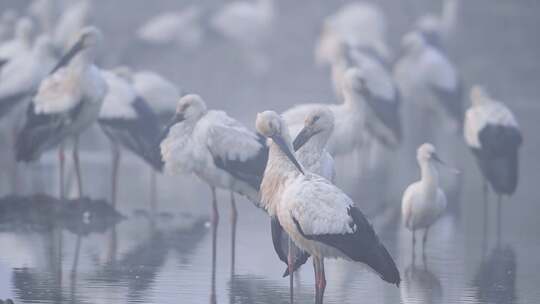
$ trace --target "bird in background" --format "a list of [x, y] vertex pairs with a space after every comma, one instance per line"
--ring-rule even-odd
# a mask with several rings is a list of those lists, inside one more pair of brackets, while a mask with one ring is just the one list
[[80, 31], [77, 41], [73, 45], [60, 60], [50, 73], [41, 83], [35, 95], [26, 112], [26, 123], [17, 138], [16, 147], [16, 155], [17, 161], [30, 162], [36, 161], [44, 152], [59, 146], [60, 178], [60, 196], [64, 197], [64, 155], [63, 148], [65, 140], [69, 138], [74, 138], [73, 157], [77, 179], [79, 197], [83, 196], [83, 189], [78, 150], [80, 134], [97, 120], [104, 98], [107, 92], [107, 85], [104, 80], [99, 69], [94, 65], [95, 56], [102, 39], [101, 31], [94, 27], [86, 27]]
[[[294, 244], [311, 255], [315, 259], [316, 295], [316, 303], [322, 303], [326, 284], [324, 269], [324, 258], [340, 258], [364, 263], [371, 267], [383, 280], [399, 286], [400, 279], [399, 272], [391, 256], [379, 240], [371, 225], [349, 197], [329, 181], [318, 175], [306, 171], [296, 158], [292, 151], [292, 144], [287, 124], [278, 114], [270, 110], [257, 114], [256, 127], [258, 132], [270, 139], [269, 157], [261, 187], [261, 204], [271, 217], [276, 216]], [[289, 255], [289, 266], [290, 278], [292, 281], [292, 255]], [[294, 298], [291, 290], [291, 303]]]
[[[416, 241], [415, 232], [424, 228], [424, 234], [422, 244], [422, 250], [424, 258], [425, 256], [425, 250], [428, 234], [430, 228], [445, 211], [447, 204], [447, 199], [445, 194], [439, 185], [439, 173], [437, 168], [437, 164], [447, 166], [437, 155], [435, 147], [432, 144], [426, 143], [420, 146], [417, 150], [417, 159], [420, 169], [420, 180], [408, 186], [404, 192], [402, 198], [402, 221], [405, 227], [412, 232], [412, 243], [413, 261]], [[457, 174], [457, 170], [451, 168], [450, 170]]]
[[443, 0], [442, 11], [440, 14], [429, 13], [422, 16], [416, 21], [415, 27], [418, 32], [422, 34], [427, 43], [445, 53], [447, 53], [447, 50], [455, 34], [458, 22], [460, 2], [462, 0]]
[[18, 16], [18, 14], [15, 10], [11, 9], [5, 9], [0, 15], [0, 43], [5, 41], [11, 37], [13, 32], [14, 26]]
[[471, 106], [466, 112], [464, 126], [464, 138], [466, 143], [475, 157], [483, 177], [484, 205], [485, 216], [487, 216], [489, 186], [498, 197], [498, 217], [500, 230], [501, 210], [501, 201], [503, 196], [510, 196], [515, 193], [519, 178], [519, 151], [523, 142], [523, 136], [516, 118], [510, 109], [503, 103], [491, 97], [483, 87], [476, 85], [471, 88], [470, 94]]
[[32, 48], [32, 36], [34, 25], [30, 18], [23, 17], [18, 19], [15, 25], [14, 35], [12, 39], [1, 42], [0, 47], [0, 67], [4, 65], [9, 61], [22, 53], [30, 52]]
[[126, 75], [122, 70], [118, 71], [114, 70], [112, 71], [102, 70], [102, 76], [107, 84], [108, 88], [99, 116], [98, 121], [100, 126], [111, 142], [112, 150], [112, 189], [111, 200], [114, 206], [116, 202], [118, 183], [118, 171], [120, 160], [122, 146], [141, 158], [146, 163], [158, 172], [162, 172], [163, 164], [159, 148], [157, 144], [162, 131], [158, 118], [144, 99], [135, 92], [130, 75]]

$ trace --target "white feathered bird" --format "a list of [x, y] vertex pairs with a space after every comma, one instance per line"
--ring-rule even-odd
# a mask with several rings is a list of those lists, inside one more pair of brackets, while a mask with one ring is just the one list
[[8, 61], [24, 52], [30, 52], [32, 48], [32, 39], [33, 23], [29, 18], [23, 17], [16, 22], [15, 28], [14, 37], [10, 40], [5, 41], [0, 44], [0, 67]]
[[[211, 187], [213, 199], [213, 220], [218, 221], [218, 213], [215, 189], [219, 188], [244, 195], [257, 205], [259, 201], [259, 189], [266, 163], [268, 151], [264, 139], [248, 129], [222, 111], [208, 110], [205, 103], [200, 96], [190, 94], [181, 98], [178, 104], [175, 116], [165, 131], [166, 136], [161, 143], [161, 152], [165, 165], [165, 170], [181, 173], [193, 173], [207, 183]], [[235, 211], [234, 198], [231, 194], [231, 202]]]
[[[354, 205], [353, 201], [332, 183], [318, 175], [305, 171], [292, 152], [292, 145], [287, 124], [278, 114], [272, 111], [266, 111], [257, 115], [256, 125], [258, 132], [271, 139], [268, 162], [261, 187], [261, 203], [271, 217], [276, 217], [296, 246], [312, 255], [315, 259], [316, 281], [316, 303], [322, 303], [326, 280], [324, 274], [324, 258], [339, 258], [365, 263], [384, 280], [390, 283], [399, 285], [400, 280], [399, 273], [391, 256], [379, 240], [372, 227], [362, 213]], [[293, 265], [289, 264], [290, 271]]]
[[73, 44], [73, 40], [77, 38], [80, 31], [89, 24], [92, 11], [92, 5], [93, 1], [87, 0], [77, 0], [79, 1], [70, 2], [68, 6], [63, 11], [55, 25], [53, 36], [53, 40], [58, 50], [62, 52]]

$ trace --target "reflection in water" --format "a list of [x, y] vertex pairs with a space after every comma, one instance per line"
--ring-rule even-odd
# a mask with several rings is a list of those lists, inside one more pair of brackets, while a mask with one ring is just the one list
[[[274, 303], [289, 303], [289, 291], [288, 286], [281, 286], [274, 282], [260, 277], [248, 275], [232, 275], [229, 285], [230, 304], [241, 304]], [[302, 290], [295, 289], [295, 303], [312, 303], [314, 299], [312, 292], [302, 292]]]
[[479, 301], [483, 303], [493, 303], [508, 304], [516, 302], [516, 273], [517, 263], [515, 251], [510, 245], [501, 245], [494, 248], [486, 259], [482, 262], [474, 280], [473, 284], [477, 289], [477, 296]]
[[413, 263], [407, 267], [404, 273], [402, 285], [400, 289], [403, 303], [414, 303], [431, 304], [442, 303], [442, 286], [438, 277], [433, 273], [432, 273], [424, 262], [424, 266], [417, 266]]

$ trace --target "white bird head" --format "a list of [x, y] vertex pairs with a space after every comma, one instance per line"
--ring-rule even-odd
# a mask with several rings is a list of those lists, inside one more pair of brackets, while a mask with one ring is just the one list
[[471, 87], [470, 94], [471, 104], [474, 106], [478, 106], [486, 103], [490, 101], [491, 100], [488, 94], [485, 89], [481, 86], [479, 85], [475, 85]]
[[428, 143], [423, 143], [417, 150], [417, 160], [419, 164], [423, 164], [433, 162], [435, 162], [441, 165], [442, 165], [455, 174], [460, 174], [459, 170], [456, 169], [449, 166], [443, 161], [441, 160], [436, 151], [436, 149], [432, 144]]
[[15, 28], [15, 36], [18, 38], [23, 39], [27, 41], [30, 41], [34, 27], [33, 23], [31, 19], [26, 17], [23, 17], [17, 21]]
[[265, 111], [257, 114], [256, 123], [256, 128], [259, 133], [266, 137], [271, 139], [287, 157], [296, 167], [302, 174], [305, 174], [302, 167], [297, 160], [292, 151], [291, 141], [287, 125], [280, 115], [273, 111]]
[[200, 118], [207, 112], [207, 108], [205, 103], [203, 99], [199, 95], [193, 94], [189, 94], [182, 97], [179, 102], [178, 102], [174, 119], [176, 123], [184, 121], [196, 121]]
[[426, 42], [425, 40], [421, 34], [417, 32], [410, 32], [403, 37], [401, 43], [401, 47], [404, 52], [408, 54], [417, 54], [421, 52], [424, 48], [426, 46]]
[[59, 69], [69, 64], [75, 56], [84, 51], [84, 53], [88, 54], [88, 60], [92, 60], [96, 53], [97, 49], [103, 38], [101, 31], [97, 28], [93, 26], [89, 26], [84, 28], [78, 33], [76, 42], [73, 45], [61, 59], [52, 71], [51, 74], [55, 72]]
[[293, 143], [293, 147], [296, 152], [307, 142], [314, 136], [320, 134], [323, 141], [323, 145], [325, 145], [334, 128], [334, 116], [331, 110], [326, 107], [322, 106], [316, 109], [312, 110], [306, 117], [304, 124], [304, 128], [300, 132], [295, 139]]

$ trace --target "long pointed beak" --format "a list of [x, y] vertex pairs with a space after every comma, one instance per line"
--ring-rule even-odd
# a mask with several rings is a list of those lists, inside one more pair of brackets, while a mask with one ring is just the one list
[[432, 153], [432, 159], [439, 163], [440, 164], [444, 167], [451, 172], [455, 174], [459, 174], [461, 173], [459, 170], [448, 165], [446, 162], [442, 161], [438, 155], [434, 153], [433, 155]]
[[294, 151], [298, 151], [302, 146], [310, 140], [310, 138], [317, 134], [318, 133], [313, 131], [313, 130], [314, 129], [309, 126], [305, 126], [296, 137], [293, 142], [293, 147]]
[[276, 135], [271, 137], [271, 138], [279, 147], [286, 155], [289, 159], [304, 176], [305, 174], [302, 167], [297, 160], [289, 147], [281, 135]]
[[181, 122], [186, 119], [182, 113], [176, 113], [171, 120], [165, 127], [160, 136], [158, 140], [158, 145], [167, 137], [170, 130], [175, 124], [176, 124]]
[[69, 50], [68, 52], [63, 55], [57, 64], [54, 68], [50, 73], [51, 74], [55, 73], [56, 71], [65, 66], [69, 64], [72, 59], [84, 48], [82, 40], [78, 40]]

